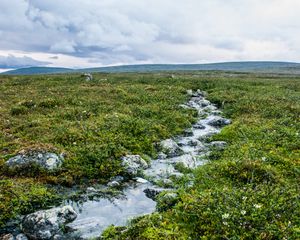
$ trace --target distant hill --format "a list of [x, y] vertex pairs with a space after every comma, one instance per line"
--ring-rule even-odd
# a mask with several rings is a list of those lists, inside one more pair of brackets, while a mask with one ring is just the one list
[[22, 75], [41, 74], [50, 74], [63, 73], [67, 73], [75, 71], [72, 69], [65, 68], [47, 67], [29, 67], [27, 68], [21, 68], [1, 73], [1, 74], [16, 75]]
[[38, 74], [52, 74], [63, 73], [86, 72], [108, 72], [113, 73], [120, 72], [143, 72], [166, 71], [198, 71], [203, 70], [210, 71], [208, 70], [223, 71], [248, 72], [282, 73], [300, 74], [300, 63], [286, 62], [253, 61], [248, 62], [227, 62], [221, 63], [199, 64], [157, 64], [135, 65], [128, 65], [105, 67], [94, 68], [76, 69], [60, 68], [42, 67], [36, 67], [24, 68], [8, 71], [1, 74], [23, 75]]

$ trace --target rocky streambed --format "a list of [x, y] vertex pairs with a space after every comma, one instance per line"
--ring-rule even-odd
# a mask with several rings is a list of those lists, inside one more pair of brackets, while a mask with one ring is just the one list
[[[205, 164], [209, 153], [212, 148], [223, 149], [227, 144], [221, 141], [207, 142], [206, 139], [219, 132], [223, 126], [230, 124], [230, 120], [223, 118], [220, 111], [211, 103], [205, 99], [205, 93], [199, 90], [195, 91], [189, 90], [187, 92], [190, 96], [190, 100], [185, 104], [180, 106], [184, 108], [197, 110], [199, 118], [197, 122], [190, 129], [186, 129], [183, 135], [161, 141], [160, 146], [161, 151], [157, 159], [153, 159], [148, 163], [138, 155], [127, 155], [122, 158], [122, 163], [130, 179], [118, 176], [113, 179], [105, 186], [94, 186], [87, 189], [80, 201], [68, 200], [61, 207], [35, 212], [24, 217], [21, 224], [21, 234], [17, 235], [8, 234], [2, 237], [2, 239], [87, 239], [100, 236], [104, 229], [111, 225], [120, 226], [126, 225], [129, 220], [135, 217], [154, 212], [157, 208], [156, 204], [157, 196], [161, 191], [166, 191], [165, 197], [172, 204], [172, 199], [177, 197], [174, 187], [174, 181], [183, 177], [184, 175], [181, 170], [192, 168]], [[46, 154], [48, 160], [43, 164], [47, 167], [60, 164], [60, 158], [50, 154], [50, 157]], [[17, 164], [17, 160], [21, 159], [24, 162], [25, 157], [18, 156], [7, 163], [11, 165]], [[105, 194], [112, 189], [120, 190], [120, 194], [112, 196]]]

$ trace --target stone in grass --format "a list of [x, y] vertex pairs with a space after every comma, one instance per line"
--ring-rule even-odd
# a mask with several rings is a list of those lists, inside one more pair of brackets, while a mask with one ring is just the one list
[[183, 152], [183, 151], [174, 140], [170, 139], [165, 139], [167, 140], [163, 140], [160, 144], [163, 153], [164, 153], [169, 157], [173, 157], [178, 156], [184, 153]]
[[149, 167], [147, 162], [142, 158], [138, 155], [126, 155], [121, 158], [122, 164], [126, 172], [127, 173], [132, 176], [136, 176], [140, 171]]
[[77, 216], [77, 214], [71, 206], [63, 206], [65, 207], [60, 207], [47, 210], [42, 210], [28, 215], [24, 217], [21, 227], [23, 232], [31, 239], [35, 240], [39, 239], [44, 240], [52, 239], [54, 236], [59, 235], [66, 224], [71, 222], [75, 220]]
[[51, 171], [49, 170], [54, 170], [60, 167], [63, 162], [64, 159], [62, 154], [58, 155], [55, 153], [48, 152], [44, 151], [30, 151], [26, 153], [19, 154], [11, 158], [5, 163], [7, 167], [14, 168], [22, 168], [27, 166], [31, 164], [36, 164], [40, 167], [46, 170]]
[[210, 125], [216, 127], [221, 127], [227, 125], [228, 125], [232, 122], [228, 119], [217, 116], [216, 116], [207, 123]]
[[86, 78], [84, 79], [87, 81], [92, 81], [93, 79], [93, 78], [92, 74], [88, 73], [85, 73], [81, 75]]

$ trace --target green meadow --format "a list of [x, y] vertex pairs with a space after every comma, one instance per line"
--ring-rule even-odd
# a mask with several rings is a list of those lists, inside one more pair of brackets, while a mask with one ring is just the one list
[[[180, 134], [197, 120], [197, 112], [178, 107], [188, 100], [187, 89], [207, 91], [207, 98], [221, 109], [226, 117], [232, 119], [232, 124], [223, 128], [220, 134], [213, 136], [211, 140], [220, 140], [229, 143], [223, 151], [213, 151], [209, 157], [211, 162], [192, 171], [195, 183], [191, 186], [184, 179], [178, 183], [178, 198], [175, 205], [168, 208], [162, 207], [154, 214], [135, 219], [127, 228], [111, 227], [104, 232], [101, 239], [300, 239], [300, 76], [292, 75], [218, 72], [214, 71], [203, 72], [151, 73], [104, 73], [94, 74], [94, 81], [87, 82], [78, 74], [21, 76], [0, 75], [0, 227], [14, 217], [53, 205], [61, 200], [62, 196], [56, 191], [57, 187], [86, 186], [97, 183], [106, 183], [111, 177], [124, 174], [119, 158], [126, 154], [139, 154], [146, 159], [154, 158], [158, 152], [157, 143], [161, 140]], [[47, 173], [35, 165], [30, 168], [14, 170], [6, 167], [4, 162], [19, 152], [40, 149], [64, 154], [65, 160], [61, 169]]]

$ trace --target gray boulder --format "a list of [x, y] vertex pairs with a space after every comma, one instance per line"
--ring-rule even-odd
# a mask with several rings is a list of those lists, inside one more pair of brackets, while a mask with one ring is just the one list
[[138, 174], [140, 171], [149, 167], [147, 162], [138, 155], [127, 155], [121, 158], [122, 161], [122, 165], [127, 173], [130, 175], [134, 176]]
[[174, 140], [170, 139], [165, 139], [167, 140], [163, 140], [160, 144], [163, 153], [164, 153], [169, 157], [173, 157], [178, 156], [184, 153], [183, 152], [183, 151]]
[[52, 239], [56, 235], [60, 233], [65, 224], [69, 223], [75, 220], [77, 216], [77, 214], [71, 206], [63, 206], [65, 207], [60, 207], [47, 210], [43, 210], [35, 212], [24, 217], [21, 227], [24, 233], [31, 239], [38, 240], [36, 239], [45, 240]]
[[6, 165], [7, 166], [11, 168], [16, 167], [21, 167], [19, 168], [25, 167], [31, 164], [36, 164], [42, 168], [46, 169], [47, 170], [54, 170], [60, 167], [64, 159], [62, 155], [58, 155], [54, 153], [38, 151], [32, 151], [30, 152], [16, 155], [16, 156], [11, 158], [5, 163]]
[[92, 81], [93, 79], [93, 78], [92, 74], [88, 73], [85, 73], [81, 76], [85, 77], [85, 80], [88, 81]]
[[227, 125], [228, 125], [232, 122], [230, 120], [222, 117], [216, 116], [215, 117], [211, 119], [208, 123], [209, 125], [217, 127], [221, 127]]

